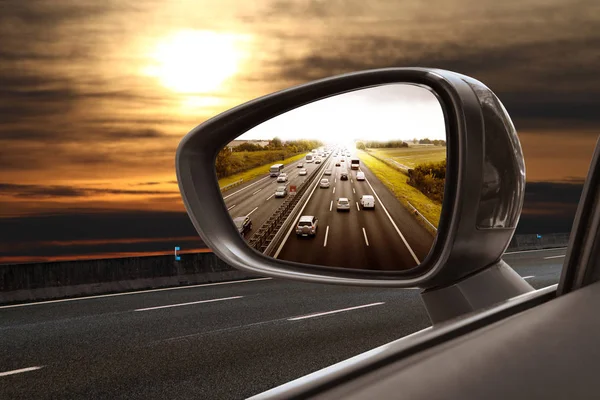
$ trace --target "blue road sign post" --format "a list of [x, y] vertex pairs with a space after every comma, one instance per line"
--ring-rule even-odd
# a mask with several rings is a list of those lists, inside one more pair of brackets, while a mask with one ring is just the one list
[[180, 261], [181, 259], [182, 258], [178, 255], [178, 251], [180, 251], [180, 247], [176, 246], [178, 247], [173, 248], [175, 249], [175, 259], [176, 261]]

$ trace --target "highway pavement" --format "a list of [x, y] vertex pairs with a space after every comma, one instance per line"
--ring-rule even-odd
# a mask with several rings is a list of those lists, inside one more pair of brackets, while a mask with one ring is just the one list
[[[243, 216], [250, 216], [253, 223], [253, 230], [245, 235], [247, 239], [269, 218], [285, 199], [275, 197], [275, 192], [277, 187], [285, 184], [276, 182], [277, 178], [266, 175], [252, 180], [223, 192], [223, 197], [226, 205], [232, 218]], [[297, 161], [284, 166], [283, 172], [287, 173], [288, 177], [287, 185], [299, 185], [320, 165], [312, 163], [308, 163], [303, 159]], [[307, 171], [307, 176], [300, 176], [298, 164], [303, 163]]]
[[[429, 321], [416, 289], [377, 289], [320, 285], [262, 278], [251, 280], [190, 286], [0, 307], [0, 399], [121, 399], [241, 399], [258, 393], [429, 326]], [[565, 249], [509, 253], [504, 259], [538, 289], [558, 282]]]
[[[331, 176], [320, 175], [330, 181], [330, 187], [322, 188], [315, 182], [315, 188], [296, 219], [303, 215], [319, 217], [317, 233], [314, 237], [297, 236], [293, 231], [280, 246], [280, 252], [276, 255], [278, 259], [314, 264], [356, 269], [394, 270], [411, 268], [419, 264], [430, 251], [434, 238], [394, 196], [392, 192], [365, 166], [361, 165], [358, 170], [350, 170], [350, 158], [337, 156], [329, 159], [325, 168], [333, 171]], [[361, 195], [375, 195], [375, 209], [363, 209], [360, 205]], [[349, 198], [350, 211], [337, 211], [336, 204], [339, 197]], [[366, 177], [365, 181], [356, 181], [356, 174], [360, 171], [364, 172]], [[343, 170], [349, 171], [349, 180], [341, 180], [340, 175]], [[334, 166], [337, 161], [341, 166]]]

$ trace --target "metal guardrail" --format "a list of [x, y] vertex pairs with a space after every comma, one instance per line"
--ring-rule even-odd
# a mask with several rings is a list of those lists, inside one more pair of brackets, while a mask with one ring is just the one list
[[297, 188], [296, 194], [292, 196], [288, 196], [285, 200], [266, 222], [264, 222], [261, 226], [248, 241], [249, 246], [265, 254], [270, 254], [275, 247], [280, 243], [283, 238], [284, 234], [290, 225], [291, 221], [295, 220], [295, 214], [297, 207], [305, 197], [308, 189], [315, 180], [321, 170], [324, 166], [326, 162], [322, 162]]
[[412, 208], [415, 213], [423, 219], [433, 230], [437, 232], [437, 228], [425, 217], [409, 202], [407, 200], [408, 205]]
[[237, 186], [242, 183], [244, 182], [243, 178], [239, 180], [227, 185], [220, 188], [221, 192], [225, 191], [233, 187]]

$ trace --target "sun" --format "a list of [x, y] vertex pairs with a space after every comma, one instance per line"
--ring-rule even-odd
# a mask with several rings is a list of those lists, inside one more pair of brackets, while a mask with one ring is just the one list
[[247, 55], [247, 48], [248, 36], [244, 35], [206, 31], [187, 30], [178, 32], [160, 41], [150, 55], [151, 62], [144, 70], [145, 74], [157, 78], [163, 86], [177, 93], [210, 93], [222, 87], [226, 81], [238, 73], [241, 64]]

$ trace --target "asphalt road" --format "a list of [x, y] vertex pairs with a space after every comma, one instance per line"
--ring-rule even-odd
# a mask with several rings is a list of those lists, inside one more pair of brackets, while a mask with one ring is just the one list
[[[267, 279], [183, 287], [14, 306], [0, 307], [0, 399], [105, 399], [109, 398], [146, 399], [242, 399], [429, 326], [429, 321], [416, 289], [369, 289], [309, 284]], [[538, 289], [558, 282], [565, 249], [507, 254], [505, 260]]]
[[[330, 188], [321, 188], [318, 184], [296, 218], [305, 215], [319, 217], [317, 233], [314, 237], [297, 236], [293, 231], [282, 244], [276, 258], [305, 263], [359, 269], [393, 270], [411, 268], [419, 264], [429, 254], [434, 238], [394, 196], [392, 192], [363, 164], [358, 170], [350, 170], [350, 158], [338, 156], [327, 161], [326, 169], [332, 169], [332, 176], [321, 176], [330, 180]], [[369, 194], [375, 196], [375, 209], [363, 209], [360, 205], [360, 196]], [[350, 200], [350, 211], [336, 211], [337, 200], [340, 196]], [[365, 181], [356, 181], [356, 174], [360, 171], [364, 172], [366, 177]], [[348, 180], [340, 180], [341, 170], [347, 170], [350, 176]], [[340, 162], [340, 166], [336, 167], [335, 162]]]
[[[249, 215], [253, 223], [253, 230], [246, 234], [246, 238], [249, 238], [274, 212], [281, 204], [285, 198], [276, 198], [274, 195], [277, 187], [284, 183], [277, 183], [277, 178], [266, 175], [257, 178], [223, 192], [224, 200], [227, 207], [232, 218]], [[304, 181], [319, 165], [312, 163], [308, 163], [303, 159], [284, 166], [283, 172], [287, 173], [288, 177], [287, 185], [298, 185]], [[298, 163], [303, 163], [307, 171], [307, 176], [299, 176], [300, 167], [298, 169]]]

